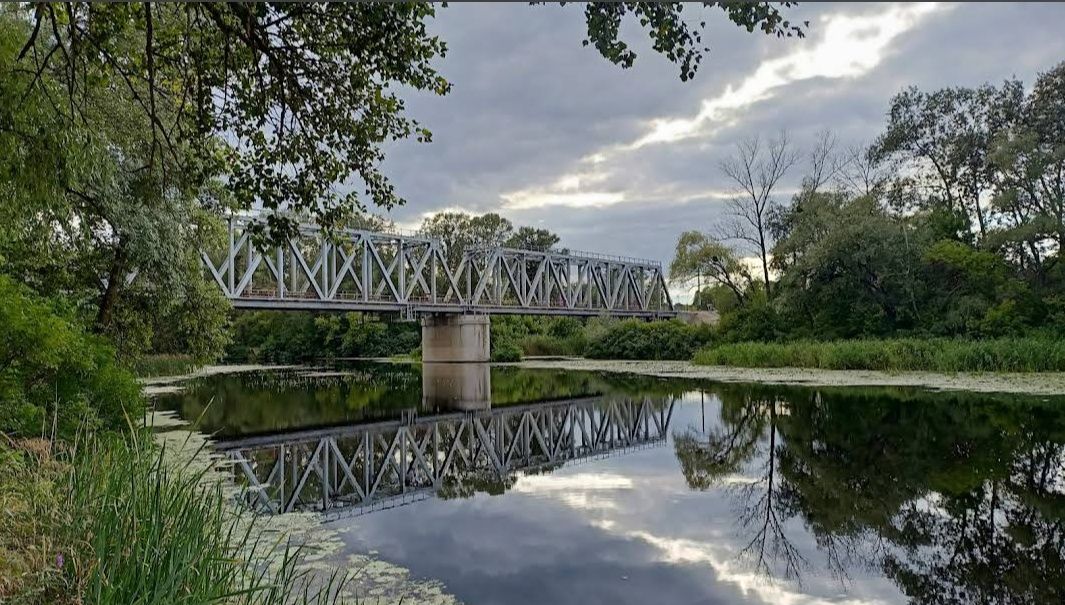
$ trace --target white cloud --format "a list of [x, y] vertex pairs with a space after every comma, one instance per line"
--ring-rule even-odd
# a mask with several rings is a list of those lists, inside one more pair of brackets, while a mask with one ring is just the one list
[[754, 73], [735, 86], [730, 85], [721, 95], [703, 101], [700, 111], [692, 118], [653, 119], [650, 131], [623, 149], [637, 149], [650, 144], [672, 142], [686, 138], [713, 134], [715, 125], [728, 121], [736, 112], [773, 96], [778, 89], [795, 82], [818, 77], [837, 79], [861, 76], [875, 68], [888, 53], [891, 42], [897, 37], [916, 26], [926, 16], [945, 7], [937, 3], [919, 3], [904, 5], [894, 5], [884, 12], [863, 16], [838, 15], [825, 16], [816, 31], [824, 33], [816, 40], [806, 40], [798, 44], [807, 46], [780, 57], [763, 62]]
[[[657, 560], [670, 565], [695, 564], [705, 565], [713, 569], [717, 581], [733, 584], [748, 601], [778, 605], [878, 605], [886, 603], [880, 599], [841, 595], [826, 597], [810, 594], [789, 583], [770, 580], [736, 557], [736, 543], [723, 534], [715, 533], [712, 540], [696, 540], [666, 536], [639, 527], [639, 518], [616, 517], [625, 511], [616, 500], [609, 497], [610, 493], [619, 490], [632, 490], [636, 485], [631, 478], [618, 474], [585, 472], [572, 475], [535, 475], [522, 477], [512, 490], [554, 499], [570, 508], [586, 513], [588, 525], [610, 534], [641, 541], [655, 549]], [[731, 484], [745, 484], [751, 479], [740, 475], [732, 475], [727, 482]]]
[[620, 475], [601, 473], [580, 473], [573, 475], [530, 475], [521, 477], [511, 491], [556, 499], [572, 509], [599, 512], [617, 509], [617, 503], [611, 494], [619, 490], [630, 490], [633, 485], [632, 479]]
[[503, 194], [504, 207], [508, 209], [519, 210], [556, 206], [561, 206], [579, 208], [610, 206], [625, 201], [625, 195], [620, 192], [561, 192], [526, 190]]
[[734, 584], [748, 598], [776, 605], [869, 605], [885, 602], [878, 599], [868, 599], [855, 597], [825, 598], [794, 591], [787, 585], [769, 580], [764, 576], [749, 569], [746, 565], [736, 562], [734, 555], [719, 542], [708, 542], [659, 536], [647, 531], [636, 530], [619, 532], [626, 536], [639, 539], [658, 549], [660, 559], [664, 562], [673, 564], [696, 563], [705, 564], [713, 568], [719, 580]]

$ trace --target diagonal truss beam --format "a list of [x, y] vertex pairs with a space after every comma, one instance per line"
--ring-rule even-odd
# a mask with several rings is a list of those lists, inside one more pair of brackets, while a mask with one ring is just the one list
[[328, 236], [314, 226], [302, 226], [297, 235], [277, 246], [261, 249], [250, 235], [254, 217], [232, 217], [225, 251], [200, 251], [204, 270], [237, 308], [396, 312], [407, 313], [503, 313], [618, 316], [623, 317], [666, 317], [675, 316], [660, 262], [584, 253], [522, 250], [495, 246], [469, 248], [451, 262], [442, 241], [429, 237], [344, 229]]

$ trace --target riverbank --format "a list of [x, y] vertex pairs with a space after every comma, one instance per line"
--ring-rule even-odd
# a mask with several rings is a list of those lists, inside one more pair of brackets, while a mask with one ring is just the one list
[[[653, 376], [699, 379], [721, 382], [822, 386], [893, 386], [994, 393], [1006, 393], [1036, 395], [1065, 395], [1065, 372], [1015, 373], [990, 373], [962, 372], [950, 373], [909, 371], [835, 370], [804, 368], [750, 368], [714, 365], [698, 365], [689, 361], [647, 360], [598, 360], [576, 357], [525, 358], [522, 362], [499, 364], [526, 368], [565, 369], [580, 371], [600, 371], [639, 374]], [[300, 368], [310, 370], [311, 366], [289, 365], [235, 364], [205, 366], [187, 375], [139, 379], [147, 396], [179, 392], [184, 388], [180, 383], [194, 378], [229, 373]], [[372, 361], [387, 363], [410, 363], [414, 361], [391, 358], [373, 358]]]
[[947, 390], [1038, 395], [1065, 395], [1065, 372], [1021, 373], [975, 373], [891, 372], [859, 370], [827, 370], [800, 368], [748, 368], [698, 365], [687, 361], [636, 361], [569, 359], [565, 360], [528, 360], [511, 365], [528, 368], [561, 369], [630, 373], [654, 376], [699, 379], [721, 382], [740, 382], [816, 386], [905, 386]]

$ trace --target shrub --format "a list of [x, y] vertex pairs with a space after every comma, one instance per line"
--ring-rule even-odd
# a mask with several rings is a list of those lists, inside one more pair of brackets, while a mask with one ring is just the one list
[[510, 339], [498, 339], [500, 340], [491, 342], [491, 361], [496, 362], [516, 362], [521, 360], [522, 352], [520, 347]]
[[6, 276], [0, 276], [0, 432], [29, 436], [55, 433], [61, 437], [72, 436], [80, 427], [114, 429], [125, 426], [127, 416], [136, 420], [141, 419], [144, 404], [139, 385], [131, 372], [117, 363], [114, 350], [102, 337], [88, 333], [63, 309], [35, 295]]
[[690, 359], [695, 351], [709, 342], [712, 331], [711, 326], [698, 324], [686, 324], [677, 320], [647, 322], [633, 319], [614, 323], [589, 340], [586, 352], [587, 357], [603, 359]]
[[584, 351], [587, 344], [583, 334], [578, 333], [562, 337], [548, 334], [536, 334], [527, 336], [521, 339], [520, 347], [525, 356], [570, 356], [581, 355]]
[[418, 323], [412, 322], [383, 322], [357, 313], [316, 315], [309, 312], [240, 312], [233, 323], [233, 334], [226, 358], [231, 361], [251, 361], [281, 363], [298, 363], [321, 358], [350, 357], [385, 357], [407, 354], [421, 343]]
[[171, 354], [144, 355], [133, 361], [133, 372], [140, 377], [179, 376], [190, 374], [202, 365], [193, 357], [189, 355]]

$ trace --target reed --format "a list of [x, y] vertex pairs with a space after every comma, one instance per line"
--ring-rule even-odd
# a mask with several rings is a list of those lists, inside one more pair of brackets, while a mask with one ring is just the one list
[[799, 341], [780, 343], [746, 342], [714, 345], [698, 351], [693, 358], [695, 364], [749, 367], [788, 367], [857, 370], [959, 372], [1040, 372], [1065, 371], [1065, 340], [1030, 337], [979, 340], [929, 339], [908, 338], [900, 339], [868, 339], [829, 341]]
[[263, 540], [258, 522], [236, 509], [220, 482], [207, 476], [211, 469], [176, 468], [159, 447], [136, 439], [98, 436], [60, 453], [6, 446], [0, 453], [12, 471], [0, 480], [0, 501], [10, 513], [0, 544], [12, 566], [0, 571], [7, 580], [0, 582], [0, 601], [7, 603], [186, 604], [224, 603], [238, 605], [336, 602], [345, 578], [337, 574], [319, 578], [299, 570], [299, 550], [286, 544]]
[[158, 354], [141, 356], [132, 363], [134, 373], [139, 377], [183, 376], [193, 372], [202, 365], [192, 356], [184, 355]]

